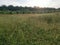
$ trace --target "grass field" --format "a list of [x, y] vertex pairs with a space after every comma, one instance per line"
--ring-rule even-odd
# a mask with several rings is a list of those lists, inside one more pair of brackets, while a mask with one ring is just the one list
[[46, 14], [16, 14], [18, 15], [14, 14], [15, 15], [11, 14], [13, 15], [6, 15], [0, 14], [0, 45], [60, 45], [60, 13], [50, 13]]

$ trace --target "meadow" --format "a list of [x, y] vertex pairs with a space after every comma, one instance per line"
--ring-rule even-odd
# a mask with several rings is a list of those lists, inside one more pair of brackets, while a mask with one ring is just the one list
[[0, 14], [0, 45], [60, 45], [60, 13], [46, 13], [44, 14]]

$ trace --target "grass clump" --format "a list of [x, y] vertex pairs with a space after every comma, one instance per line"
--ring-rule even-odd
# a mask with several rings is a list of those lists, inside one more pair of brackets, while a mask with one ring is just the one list
[[34, 14], [36, 15], [30, 14], [24, 14], [14, 15], [16, 14], [12, 15], [2, 15], [1, 13], [0, 18], [0, 45], [60, 45], [60, 19], [59, 21], [60, 17], [60, 13], [59, 15], [57, 15], [53, 13], [51, 14]]

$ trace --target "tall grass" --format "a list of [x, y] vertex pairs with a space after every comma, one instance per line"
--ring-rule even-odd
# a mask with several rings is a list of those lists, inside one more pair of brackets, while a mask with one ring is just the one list
[[51, 14], [27, 14], [13, 15], [0, 15], [0, 45], [60, 45], [60, 13], [54, 13], [56, 14], [53, 13]]

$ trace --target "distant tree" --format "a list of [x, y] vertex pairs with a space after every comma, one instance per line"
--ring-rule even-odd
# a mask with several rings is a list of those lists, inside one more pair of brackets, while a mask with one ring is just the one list
[[1, 11], [3, 11], [7, 10], [7, 6], [6, 5], [2, 5], [0, 8]]
[[[39, 7], [27, 7], [27, 6], [23, 7], [22, 6], [13, 6], [13, 5], [9, 5], [10, 6], [2, 5], [2, 6], [0, 6], [0, 13], [4, 12], [3, 13], [6, 13], [7, 12], [8, 13], [12, 14], [12, 13], [16, 13], [18, 14], [21, 13], [21, 14], [25, 14], [25, 13], [33, 13], [33, 14], [38, 13], [39, 14], [39, 13], [52, 13], [52, 12], [60, 12], [60, 8], [56, 9], [55, 8], [39, 8]], [[5, 11], [6, 11], [6, 12]]]
[[9, 5], [8, 8], [8, 10], [13, 11], [15, 10], [13, 5]]

